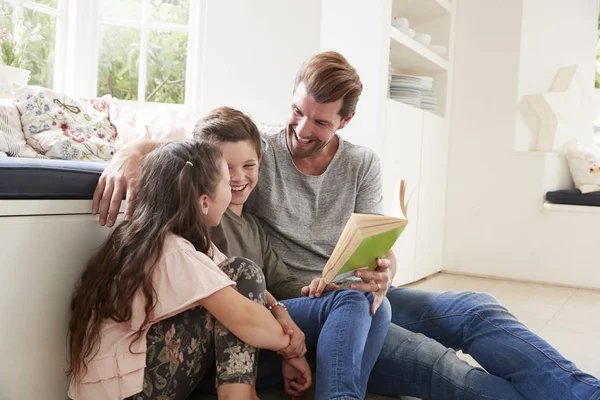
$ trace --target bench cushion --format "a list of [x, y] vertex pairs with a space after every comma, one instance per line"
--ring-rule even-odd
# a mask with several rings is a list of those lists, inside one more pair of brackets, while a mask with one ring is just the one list
[[0, 162], [0, 199], [37, 199], [41, 200], [60, 199], [70, 199], [74, 200], [85, 199], [92, 199], [94, 191], [100, 176], [107, 164], [103, 162], [71, 161], [9, 157], [1, 157]]
[[593, 192], [584, 194], [578, 189], [569, 189], [567, 190], [560, 190], [548, 192], [546, 195], [546, 201], [556, 204], [578, 205], [589, 206], [600, 206], [600, 191]]

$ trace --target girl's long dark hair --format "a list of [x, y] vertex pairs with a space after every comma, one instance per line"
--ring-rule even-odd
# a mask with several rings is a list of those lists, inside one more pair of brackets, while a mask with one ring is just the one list
[[87, 370], [87, 362], [98, 350], [100, 329], [105, 318], [124, 323], [132, 318], [132, 302], [139, 289], [145, 298], [146, 318], [137, 333], [136, 341], [140, 339], [148, 322], [149, 315], [155, 304], [156, 296], [152, 280], [154, 268], [160, 258], [165, 237], [170, 231], [181, 236], [193, 244], [197, 250], [211, 256], [208, 229], [199, 205], [199, 199], [202, 194], [212, 196], [221, 177], [219, 165], [222, 159], [220, 149], [208, 143], [189, 140], [170, 142], [162, 145], [147, 156], [143, 164], [133, 213], [129, 221], [118, 226], [99, 250], [90, 260], [75, 290], [71, 303], [71, 315], [68, 340], [69, 372], [77, 382]]

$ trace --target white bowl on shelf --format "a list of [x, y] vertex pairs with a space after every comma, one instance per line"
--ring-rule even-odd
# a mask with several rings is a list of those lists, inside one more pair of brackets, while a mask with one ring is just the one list
[[431, 35], [423, 33], [416, 33], [414, 36], [414, 40], [426, 47], [430, 45], [432, 39]]
[[392, 26], [399, 28], [403, 28], [408, 29], [409, 27], [409, 23], [408, 19], [396, 16], [392, 18]]
[[440, 56], [443, 56], [447, 54], [448, 50], [446, 46], [438, 45], [428, 45], [429, 49], [435, 53]]
[[402, 33], [406, 35], [411, 38], [412, 38], [415, 36], [416, 32], [414, 29], [407, 28], [395, 27], [398, 30]]

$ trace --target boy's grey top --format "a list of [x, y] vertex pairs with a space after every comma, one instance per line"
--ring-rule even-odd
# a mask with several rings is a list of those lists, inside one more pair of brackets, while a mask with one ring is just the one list
[[298, 171], [293, 162], [286, 143], [284, 130], [266, 138], [268, 145], [264, 151], [257, 186], [243, 208], [256, 216], [269, 236], [272, 247], [280, 255], [290, 271], [305, 281], [321, 276], [322, 270], [334, 248], [345, 225], [352, 213], [383, 214], [381, 165], [378, 158], [372, 150], [351, 143], [339, 138], [339, 147], [326, 171], [321, 176], [310, 176]]

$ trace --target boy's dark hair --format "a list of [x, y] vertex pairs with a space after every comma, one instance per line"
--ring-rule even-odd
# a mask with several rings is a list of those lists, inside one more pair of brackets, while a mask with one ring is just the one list
[[237, 142], [245, 140], [250, 140], [259, 155], [261, 154], [261, 136], [256, 125], [248, 115], [238, 110], [228, 107], [222, 107], [215, 109], [199, 120], [194, 129], [193, 133], [195, 140], [206, 141], [217, 145], [227, 142]]

